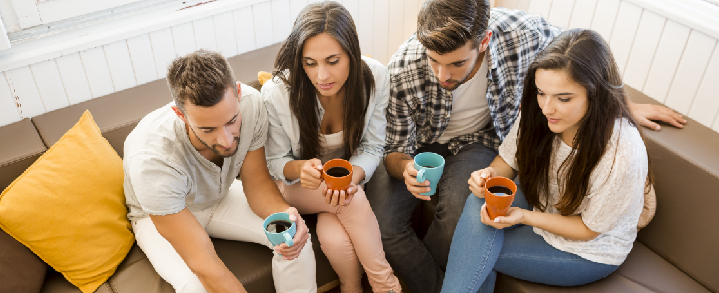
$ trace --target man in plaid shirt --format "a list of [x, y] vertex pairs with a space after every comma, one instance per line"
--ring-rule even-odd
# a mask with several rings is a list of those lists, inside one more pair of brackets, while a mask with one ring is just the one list
[[[465, 202], [470, 193], [467, 182], [473, 171], [486, 168], [498, 154], [497, 149], [510, 130], [518, 115], [524, 76], [531, 62], [562, 31], [539, 16], [502, 8], [491, 9], [487, 0], [428, 0], [420, 11], [417, 32], [404, 42], [391, 58], [388, 67], [391, 77], [390, 100], [387, 109], [387, 127], [384, 166], [378, 168], [369, 184], [367, 194], [379, 223], [386, 257], [399, 277], [404, 280], [411, 292], [440, 292], [453, 234]], [[434, 152], [445, 157], [444, 171], [437, 188], [433, 221], [424, 239], [420, 240], [410, 226], [410, 220], [419, 200], [430, 200], [429, 196], [419, 195], [430, 190], [428, 181], [418, 183], [412, 156], [424, 152]], [[632, 111], [640, 123], [658, 131], [657, 125], [647, 119], [659, 119], [680, 127], [685, 122], [680, 115], [665, 107], [649, 105], [632, 105]]]

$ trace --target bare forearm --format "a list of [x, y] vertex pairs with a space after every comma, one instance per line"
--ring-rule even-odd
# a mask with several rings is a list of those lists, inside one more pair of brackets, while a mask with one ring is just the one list
[[232, 272], [229, 271], [221, 260], [217, 256], [217, 260], [213, 263], [220, 263], [215, 265], [217, 270], [210, 272], [198, 272], [194, 270], [193, 271], [196, 275], [207, 291], [212, 293], [217, 292], [238, 292], [245, 293], [247, 292], [239, 281]]
[[413, 160], [413, 158], [405, 153], [394, 152], [387, 155], [384, 161], [386, 169], [389, 175], [397, 179], [404, 180], [403, 172], [407, 163]]
[[580, 215], [563, 216], [558, 214], [545, 213], [538, 211], [529, 211], [525, 210], [522, 222], [524, 224], [539, 228], [548, 232], [573, 240], [589, 241], [597, 237], [600, 234], [591, 230], [583, 223]]
[[255, 182], [247, 182], [243, 181], [243, 188], [245, 192], [248, 203], [253, 212], [261, 218], [265, 218], [273, 213], [282, 212], [286, 210], [290, 207], [282, 196], [273, 180], [269, 178], [255, 180]]
[[491, 162], [489, 167], [491, 167], [494, 169], [498, 176], [500, 176], [512, 179], [516, 176], [516, 171], [509, 166], [500, 156], [498, 156]]
[[357, 184], [358, 184], [363, 180], [365, 179], [366, 175], [364, 169], [358, 166], [355, 166], [353, 165], [352, 183]]
[[292, 181], [300, 178], [301, 174], [301, 170], [302, 166], [305, 162], [305, 160], [294, 160], [285, 164], [284, 168], [283, 169], [283, 174], [287, 180]]

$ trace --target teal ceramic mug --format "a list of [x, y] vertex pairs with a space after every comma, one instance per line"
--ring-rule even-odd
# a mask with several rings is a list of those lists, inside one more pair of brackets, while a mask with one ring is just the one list
[[438, 182], [443, 172], [445, 161], [443, 157], [435, 153], [429, 152], [425, 152], [419, 154], [414, 157], [414, 167], [418, 172], [416, 178], [419, 183], [429, 180], [431, 189], [429, 192], [421, 193], [421, 195], [430, 196], [435, 194]]
[[263, 228], [268, 239], [269, 239], [273, 246], [276, 246], [285, 243], [290, 247], [295, 244], [292, 239], [296, 232], [296, 224], [290, 220], [290, 215], [287, 213], [281, 212], [270, 215], [263, 221]]

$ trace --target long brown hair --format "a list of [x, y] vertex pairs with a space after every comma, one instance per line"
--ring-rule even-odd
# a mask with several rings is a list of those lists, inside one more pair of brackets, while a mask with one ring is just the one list
[[349, 76], [344, 84], [343, 119], [343, 141], [345, 153], [345, 159], [349, 159], [359, 148], [363, 132], [364, 121], [371, 94], [375, 90], [374, 78], [368, 65], [362, 60], [358, 37], [354, 23], [349, 12], [339, 3], [332, 1], [310, 4], [301, 11], [295, 22], [289, 37], [282, 45], [276, 58], [274, 75], [282, 80], [288, 88], [290, 96], [290, 107], [293, 114], [298, 120], [300, 132], [301, 159], [309, 159], [318, 157], [321, 150], [319, 132], [320, 124], [316, 93], [316, 88], [304, 71], [302, 63], [302, 54], [304, 45], [307, 40], [321, 33], [327, 33], [335, 39], [349, 57], [350, 63]]
[[[588, 107], [573, 141], [571, 153], [559, 168], [557, 176], [560, 198], [554, 206], [563, 215], [570, 215], [578, 208], [589, 191], [591, 173], [598, 164], [605, 152], [612, 135], [616, 118], [625, 118], [633, 127], [638, 127], [629, 110], [627, 96], [616, 64], [609, 47], [599, 34], [591, 30], [581, 29], [573, 29], [564, 32], [551, 42], [536, 58], [530, 65], [524, 83], [521, 105], [522, 111], [517, 142], [517, 159], [520, 181], [528, 203], [542, 211], [546, 210], [548, 203], [550, 161], [552, 157], [552, 148], [556, 135], [549, 129], [547, 119], [540, 108], [537, 99], [537, 88], [535, 82], [535, 74], [538, 69], [553, 70], [562, 70], [587, 91]], [[650, 169], [647, 182], [651, 184], [652, 178]]]

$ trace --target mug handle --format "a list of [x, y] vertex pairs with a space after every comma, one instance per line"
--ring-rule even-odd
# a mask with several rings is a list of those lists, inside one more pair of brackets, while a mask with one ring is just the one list
[[425, 176], [426, 170], [425, 168], [421, 168], [418, 171], [416, 178], [418, 183], [424, 182], [426, 180]]
[[285, 239], [285, 243], [286, 243], [288, 247], [290, 247], [294, 245], [294, 243], [291, 236], [290, 237], [289, 233], [284, 233], [282, 234]]

